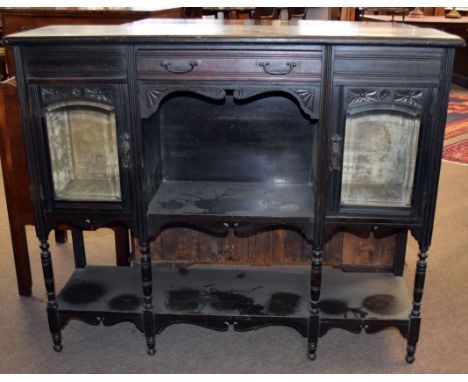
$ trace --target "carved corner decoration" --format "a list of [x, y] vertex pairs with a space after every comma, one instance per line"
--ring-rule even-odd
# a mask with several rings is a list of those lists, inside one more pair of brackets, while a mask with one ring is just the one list
[[140, 109], [142, 118], [147, 118], [157, 110], [163, 98], [172, 93], [179, 92], [189, 92], [202, 95], [212, 99], [224, 99], [226, 96], [226, 90], [232, 90], [234, 98], [240, 100], [247, 99], [261, 94], [275, 92], [281, 92], [290, 94], [297, 100], [302, 111], [312, 119], [318, 119], [318, 113], [316, 89], [312, 87], [311, 88], [303, 87], [298, 88], [284, 87], [253, 87], [249, 86], [232, 88], [205, 86], [200, 85], [188, 86], [182, 86], [172, 85], [166, 88], [155, 87], [150, 85], [142, 85], [140, 88]]
[[114, 105], [114, 98], [113, 89], [106, 87], [70, 86], [50, 86], [41, 88], [41, 94], [44, 104], [48, 104], [60, 101], [64, 101], [73, 99], [97, 101], [98, 102], [110, 105]]
[[146, 99], [147, 103], [150, 108], [157, 108], [163, 96], [167, 93], [167, 89], [149, 88], [146, 91]]
[[348, 99], [347, 101], [348, 107], [360, 106], [375, 103], [389, 103], [400, 104], [414, 108], [418, 110], [421, 110], [423, 106], [424, 94], [423, 90], [416, 89], [410, 90], [411, 89], [363, 88], [350, 88], [348, 92]]
[[307, 88], [303, 89], [299, 88], [300, 89], [292, 89], [293, 93], [295, 94], [301, 105], [303, 110], [309, 115], [313, 117], [315, 110], [315, 89], [311, 88]]

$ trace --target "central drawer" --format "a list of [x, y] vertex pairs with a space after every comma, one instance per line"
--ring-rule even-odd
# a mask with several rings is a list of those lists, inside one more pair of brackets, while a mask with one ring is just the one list
[[316, 82], [320, 81], [322, 69], [322, 47], [314, 46], [308, 51], [246, 51], [224, 50], [164, 50], [142, 49], [137, 52], [137, 74], [139, 79], [146, 80], [208, 80], [271, 81], [276, 82], [289, 81], [311, 81]]

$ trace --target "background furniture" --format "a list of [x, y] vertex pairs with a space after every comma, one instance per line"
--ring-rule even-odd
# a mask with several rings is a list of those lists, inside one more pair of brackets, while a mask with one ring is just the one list
[[289, 14], [289, 18], [293, 20], [296, 19], [300, 20], [301, 19], [305, 19], [307, 10], [307, 8], [303, 7], [304, 8], [298, 7], [294, 7], [296, 8], [288, 8]]
[[316, 20], [323, 20], [338, 19], [339, 8], [320, 7], [304, 8], [286, 8], [274, 7], [270, 8], [266, 7], [205, 7], [203, 8], [184, 8], [187, 10], [191, 10], [190, 15], [197, 15], [194, 17], [204, 17], [230, 19], [255, 19], [272, 20], [276, 19], [287, 20], [299, 20], [303, 19]]
[[0, 149], [1, 159], [9, 219], [12, 244], [17, 276], [18, 288], [21, 296], [30, 296], [32, 281], [25, 230], [25, 225], [34, 225], [34, 219], [29, 184], [27, 176], [27, 168], [25, 151], [19, 115], [19, 106], [16, 85], [12, 79], [0, 85]]
[[[185, 322], [225, 331], [230, 326], [242, 331], [277, 324], [293, 327], [308, 338], [308, 356], [315, 360], [318, 338], [332, 328], [371, 333], [394, 326], [407, 338], [407, 362], [413, 362], [419, 335], [427, 255], [431, 240], [454, 47], [464, 44], [460, 38], [434, 30], [384, 25], [377, 29], [362, 22], [339, 30], [339, 24], [320, 25], [270, 24], [271, 34], [258, 35], [258, 26], [251, 23], [215, 23], [216, 28], [204, 30], [202, 20], [173, 24], [174, 35], [168, 35], [155, 20], [150, 30], [147, 24], [116, 27], [96, 27], [92, 37], [81, 27], [48, 28], [9, 36], [8, 41], [14, 45], [21, 105], [32, 112], [22, 114], [32, 184], [35, 216], [48, 299], [49, 326], [56, 351], [62, 350], [61, 329], [72, 316], [92, 324], [131, 321], [145, 334], [148, 354], [155, 354], [155, 335], [171, 324]], [[149, 241], [167, 226], [190, 226], [219, 237], [233, 233], [240, 238], [280, 226], [296, 230], [313, 246], [309, 268], [205, 267], [175, 268], [151, 267]], [[56, 296], [48, 240], [49, 230], [66, 223], [83, 230], [118, 223], [126, 225], [141, 242], [141, 271], [132, 267], [83, 267], [74, 272], [62, 291]], [[325, 240], [341, 230], [381, 236], [411, 232], [420, 247], [412, 303], [400, 274], [349, 272], [321, 266]], [[323, 33], [331, 28], [333, 36]]]
[[[343, 7], [339, 9], [338, 7], [340, 15], [339, 19], [343, 21], [358, 21], [362, 19], [364, 13], [371, 13], [375, 15], [395, 15], [397, 11], [403, 12], [408, 9], [403, 7], [399, 8], [371, 7], [373, 8], [355, 7]], [[422, 11], [426, 16], [445, 16], [446, 10], [442, 7], [419, 7], [418, 9]], [[404, 12], [407, 14], [409, 12]]]

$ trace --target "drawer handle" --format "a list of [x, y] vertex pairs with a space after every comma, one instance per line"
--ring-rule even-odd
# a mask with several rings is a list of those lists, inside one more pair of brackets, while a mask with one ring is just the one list
[[188, 73], [194, 70], [194, 68], [198, 66], [199, 62], [198, 61], [194, 61], [182, 63], [177, 63], [164, 61], [164, 62], [161, 63], [162, 68], [163, 67], [168, 71], [172, 73], [179, 74]]
[[286, 70], [280, 70], [270, 69], [270, 62], [260, 62], [259, 61], [258, 66], [262, 67], [265, 73], [272, 75], [286, 75], [292, 72], [293, 68], [297, 67], [297, 63], [291, 62], [287, 62], [286, 65], [287, 66]]

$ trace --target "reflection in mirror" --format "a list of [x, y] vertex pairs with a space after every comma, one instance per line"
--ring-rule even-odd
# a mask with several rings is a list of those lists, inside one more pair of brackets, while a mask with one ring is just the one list
[[347, 116], [345, 131], [345, 140], [343, 156], [343, 167], [341, 197], [341, 205], [350, 205], [396, 207], [409, 207], [411, 202], [420, 124], [419, 118], [387, 111], [387, 112], [362, 113]]
[[101, 103], [86, 101], [73, 101], [55, 103], [46, 108], [46, 121], [55, 196], [55, 200], [86, 201], [120, 201], [121, 197], [118, 160], [115, 115], [113, 107]]

